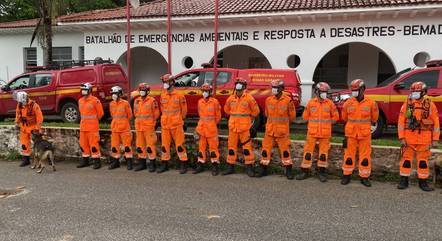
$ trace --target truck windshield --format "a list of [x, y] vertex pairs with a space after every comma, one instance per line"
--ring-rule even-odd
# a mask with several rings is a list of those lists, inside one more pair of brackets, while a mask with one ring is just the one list
[[403, 74], [411, 70], [411, 68], [406, 68], [408, 69], [405, 69], [393, 75], [382, 82], [376, 87], [384, 87], [388, 85], [392, 82], [398, 78]]

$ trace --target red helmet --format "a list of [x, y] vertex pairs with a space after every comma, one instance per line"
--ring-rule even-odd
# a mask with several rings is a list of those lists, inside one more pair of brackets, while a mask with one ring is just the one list
[[211, 91], [212, 90], [212, 86], [210, 85], [211, 84], [205, 83], [201, 86], [201, 90], [204, 91]]
[[355, 90], [355, 91], [360, 89], [365, 88], [365, 84], [363, 80], [361, 79], [357, 79], [353, 80], [350, 84], [350, 90]]
[[247, 81], [245, 79], [238, 77], [235, 79], [235, 84], [240, 83], [244, 85], [247, 85]]
[[424, 83], [420, 81], [418, 82], [414, 82], [410, 87], [410, 91], [413, 92], [426, 92], [428, 89], [427, 85]]
[[150, 86], [146, 83], [140, 83], [138, 87], [138, 90], [141, 91], [150, 91]]
[[285, 86], [285, 84], [283, 80], [272, 80], [271, 83], [272, 88], [284, 88]]
[[326, 83], [324, 82], [320, 82], [316, 84], [315, 89], [318, 91], [323, 92], [327, 92], [331, 89], [329, 85]]
[[166, 74], [161, 77], [162, 82], [168, 82], [172, 80], [173, 80], [173, 76], [169, 74]]

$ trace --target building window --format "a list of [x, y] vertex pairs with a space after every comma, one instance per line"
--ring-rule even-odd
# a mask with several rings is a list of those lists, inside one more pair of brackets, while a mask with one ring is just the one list
[[85, 60], [84, 51], [84, 46], [80, 46], [79, 49], [79, 54], [78, 57], [79, 55], [79, 60]]
[[24, 70], [27, 70], [28, 66], [37, 66], [37, 48], [33, 47], [31, 48], [24, 48]]
[[52, 49], [52, 53], [53, 63], [63, 64], [61, 63], [65, 62], [71, 62], [72, 60], [72, 48], [70, 47], [55, 47]]

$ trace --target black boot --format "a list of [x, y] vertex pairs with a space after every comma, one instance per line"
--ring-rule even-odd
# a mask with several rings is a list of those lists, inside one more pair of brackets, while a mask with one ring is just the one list
[[397, 188], [403, 190], [401, 189], [405, 189], [408, 188], [409, 184], [408, 177], [406, 176], [401, 176], [400, 179], [400, 181], [397, 187]]
[[293, 165], [289, 165], [285, 167], [286, 171], [285, 176], [286, 174], [287, 179], [292, 180], [294, 179], [294, 177], [292, 169], [293, 169], [292, 166]]
[[168, 162], [166, 161], [161, 161], [159, 169], [158, 168], [157, 173], [162, 173], [168, 171]]
[[150, 160], [149, 167], [149, 172], [155, 172], [156, 168], [156, 160], [154, 159], [152, 160]]
[[133, 168], [133, 159], [131, 158], [126, 158], [127, 170], [132, 170]]
[[24, 167], [30, 164], [30, 157], [28, 156], [22, 156], [22, 161], [20, 165], [18, 166], [23, 167]]
[[427, 192], [434, 191], [434, 188], [429, 187], [426, 179], [419, 179], [419, 188], [422, 190]]
[[110, 160], [110, 164], [108, 168], [110, 170], [115, 169], [120, 167], [120, 163], [118, 159], [116, 158], [111, 157]]
[[212, 163], [212, 174], [213, 176], [217, 176], [219, 173], [219, 163]]
[[79, 165], [77, 165], [77, 168], [82, 168], [86, 167], [90, 165], [89, 162], [89, 157], [82, 157], [80, 161]]
[[351, 179], [351, 175], [343, 175], [341, 179], [341, 183], [342, 185], [346, 185], [350, 183]]
[[184, 174], [187, 173], [188, 167], [188, 161], [181, 161], [180, 166], [180, 174]]
[[309, 169], [305, 168], [301, 168], [301, 172], [296, 176], [296, 180], [303, 180], [307, 179], [310, 175], [309, 173]]
[[101, 167], [101, 162], [100, 158], [95, 158], [93, 159], [94, 163], [93, 169], [100, 169]]
[[250, 177], [254, 177], [255, 175], [255, 174], [254, 170], [253, 165], [249, 164], [250, 165], [246, 165], [245, 170], [246, 174]]
[[227, 168], [225, 172], [221, 174], [224, 175], [229, 175], [234, 173], [234, 165], [232, 164], [227, 164]]
[[321, 183], [322, 182], [327, 182], [327, 175], [325, 167], [319, 167], [318, 173], [318, 177]]
[[255, 175], [257, 177], [262, 177], [267, 176], [268, 172], [267, 174], [268, 166], [260, 164], [259, 168]]
[[361, 178], [361, 181], [360, 179], [361, 184], [367, 187], [371, 187], [372, 186], [370, 180], [367, 178]]
[[204, 170], [204, 166], [203, 166], [204, 164], [200, 162], [197, 162], [196, 164], [196, 168], [193, 172], [193, 174], [197, 174], [203, 172]]
[[146, 169], [147, 168], [146, 163], [146, 159], [142, 158], [144, 159], [139, 159], [139, 166], [134, 170], [137, 171], [141, 171]]

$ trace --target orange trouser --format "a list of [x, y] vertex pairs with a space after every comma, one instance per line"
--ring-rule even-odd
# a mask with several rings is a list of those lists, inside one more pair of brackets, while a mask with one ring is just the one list
[[30, 156], [31, 154], [32, 149], [31, 148], [31, 133], [20, 131], [20, 135], [21, 151], [21, 155], [24, 156]]
[[219, 145], [218, 136], [209, 137], [209, 138], [200, 135], [199, 144], [198, 162], [203, 163], [207, 162], [206, 161], [207, 155], [206, 150], [208, 145], [209, 146], [210, 158], [212, 163], [219, 163], [219, 152], [218, 147]]
[[411, 176], [412, 164], [415, 156], [416, 157], [417, 163], [417, 171], [419, 179], [427, 179], [429, 176], [429, 157], [432, 156], [428, 145], [417, 144], [413, 145], [407, 144], [403, 149], [402, 157], [400, 163], [400, 176]]
[[188, 159], [187, 154], [184, 144], [185, 138], [183, 127], [182, 126], [174, 129], [162, 129], [161, 131], [162, 145], [162, 155], [161, 157], [162, 161], [168, 161], [171, 159], [170, 150], [170, 146], [172, 141], [174, 141], [179, 159], [184, 162], [189, 160]]
[[138, 158], [143, 159], [155, 160], [157, 155], [156, 145], [157, 141], [157, 135], [153, 127], [152, 130], [146, 131], [137, 131], [136, 134], [136, 144], [137, 148]]
[[371, 173], [371, 138], [362, 139], [358, 139], [349, 137], [347, 137], [347, 147], [344, 152], [344, 160], [342, 168], [344, 175], [351, 175], [355, 169], [356, 151], [359, 150], [359, 159], [358, 157], [359, 163], [358, 162], [359, 169], [359, 176], [363, 178], [368, 178]]
[[283, 137], [274, 137], [269, 135], [265, 135], [262, 144], [262, 159], [260, 163], [261, 164], [266, 166], [269, 165], [271, 157], [273, 147], [276, 141], [280, 152], [281, 163], [282, 161], [283, 166], [288, 166], [293, 165], [291, 158], [290, 148], [291, 144], [289, 136]]
[[101, 156], [100, 148], [99, 143], [100, 138], [99, 133], [98, 131], [90, 131], [92, 132], [86, 131], [80, 131], [80, 147], [82, 152], [82, 156], [85, 157], [100, 158]]
[[132, 143], [132, 133], [129, 131], [125, 132], [112, 132], [111, 135], [111, 157], [119, 159], [121, 156], [121, 143], [124, 147], [124, 154], [125, 158], [131, 158], [133, 157], [132, 148], [131, 149]]
[[241, 132], [237, 132], [229, 131], [228, 142], [228, 152], [227, 163], [230, 164], [235, 164], [236, 162], [237, 156], [236, 152], [238, 147], [238, 142], [243, 143], [245, 143], [242, 147], [244, 155], [245, 164], [247, 165], [254, 164], [254, 155], [252, 145], [252, 140], [250, 140], [250, 133], [248, 129], [247, 131]]
[[324, 168], [328, 167], [328, 155], [330, 147], [330, 138], [317, 138], [310, 135], [308, 135], [305, 142], [303, 160], [301, 164], [301, 168], [303, 168], [307, 169], [311, 168], [313, 160], [313, 155], [316, 144], [317, 143], [319, 144], [318, 157], [317, 167], [324, 167]]

